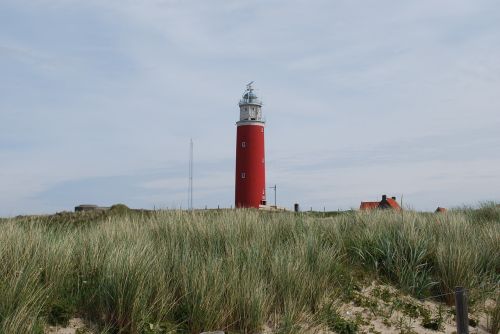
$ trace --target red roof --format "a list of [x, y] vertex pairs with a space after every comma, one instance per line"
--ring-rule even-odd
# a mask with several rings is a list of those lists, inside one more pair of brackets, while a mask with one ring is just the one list
[[378, 202], [361, 202], [360, 209], [361, 210], [369, 210], [378, 208], [378, 207], [380, 203]]
[[401, 208], [397, 201], [396, 201], [395, 197], [391, 198], [390, 197], [388, 198], [385, 194], [384, 196], [383, 194], [381, 202], [361, 202], [360, 209], [361, 210], [383, 209], [386, 209], [401, 210]]
[[400, 205], [396, 202], [397, 201], [391, 198], [387, 198], [386, 200], [387, 204], [391, 207], [390, 208], [394, 209], [399, 210], [401, 209]]

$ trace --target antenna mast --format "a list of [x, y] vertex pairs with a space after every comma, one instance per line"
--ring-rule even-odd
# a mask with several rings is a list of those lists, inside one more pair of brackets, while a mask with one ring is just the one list
[[193, 209], [193, 141], [191, 137], [190, 142], [189, 165], [189, 176], [188, 197], [188, 209], [192, 211]]
[[273, 187], [269, 187], [270, 189], [274, 189], [274, 203], [276, 209], [277, 207], [276, 194], [277, 190], [277, 186], [276, 183]]

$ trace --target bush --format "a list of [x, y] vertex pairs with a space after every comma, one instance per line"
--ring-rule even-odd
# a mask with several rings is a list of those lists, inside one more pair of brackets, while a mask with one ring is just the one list
[[111, 213], [115, 215], [126, 215], [131, 213], [129, 212], [133, 211], [127, 206], [123, 204], [115, 204], [110, 207], [110, 209]]

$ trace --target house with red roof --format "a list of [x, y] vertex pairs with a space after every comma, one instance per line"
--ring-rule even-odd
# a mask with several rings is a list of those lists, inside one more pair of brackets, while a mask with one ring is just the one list
[[397, 201], [396, 202], [396, 197], [387, 198], [387, 196], [386, 195], [382, 195], [382, 199], [381, 201], [371, 202], [361, 202], [360, 206], [360, 210], [365, 210], [382, 209], [386, 209], [401, 210], [401, 208]]

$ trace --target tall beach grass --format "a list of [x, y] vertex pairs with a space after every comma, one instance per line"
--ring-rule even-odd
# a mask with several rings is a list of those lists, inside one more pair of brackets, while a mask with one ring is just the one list
[[458, 285], [467, 287], [475, 299], [496, 298], [500, 273], [500, 209], [493, 205], [476, 210], [466, 209], [440, 214], [376, 212], [364, 213], [347, 213], [325, 218], [304, 214], [259, 212], [250, 210], [197, 211], [193, 212], [167, 211], [135, 213], [122, 210], [118, 213], [92, 215], [82, 214], [45, 217], [26, 217], [0, 222], [0, 333], [42, 333], [45, 323], [63, 323], [73, 316], [80, 316], [98, 325], [103, 332], [116, 333], [195, 333], [218, 329], [249, 333], [256, 332], [265, 324], [285, 332], [294, 332], [299, 323], [321, 321], [322, 309], [345, 297], [353, 281], [376, 278], [390, 283], [408, 293], [420, 298], [449, 293]]

